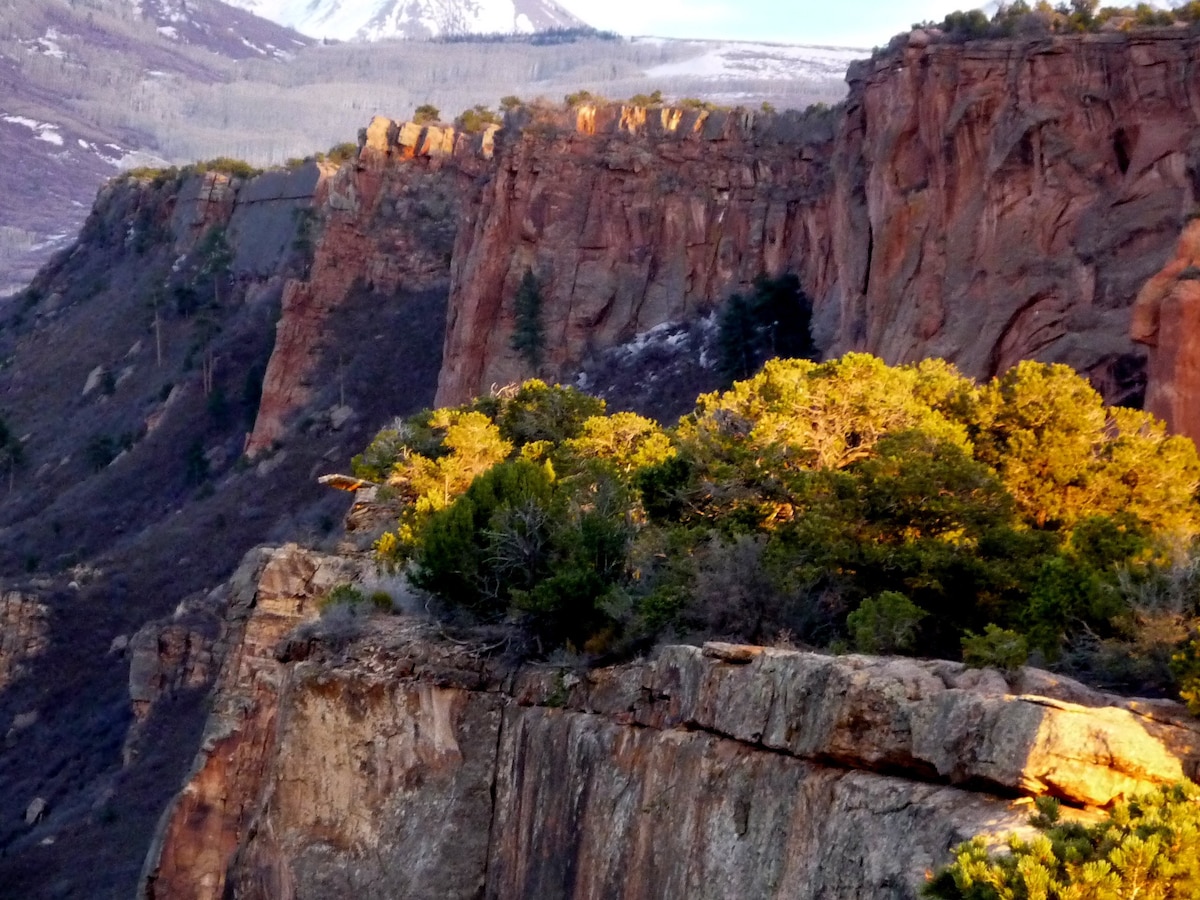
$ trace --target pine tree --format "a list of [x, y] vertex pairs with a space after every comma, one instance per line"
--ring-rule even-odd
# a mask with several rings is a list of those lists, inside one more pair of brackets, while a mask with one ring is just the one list
[[511, 347], [528, 363], [535, 373], [539, 372], [542, 364], [545, 344], [545, 337], [542, 319], [542, 298], [539, 284], [531, 269], [527, 268], [523, 276], [515, 298], [515, 326], [511, 341]]
[[954, 849], [954, 862], [937, 873], [925, 888], [924, 896], [941, 900], [998, 900], [1002, 898], [1037, 898], [1044, 900], [1073, 900], [1078, 897], [1105, 900], [1139, 897], [1179, 900], [1200, 896], [1200, 788], [1183, 781], [1117, 804], [1104, 821], [1091, 825], [1059, 821], [1057, 802], [1046, 798], [1038, 799], [1038, 813], [1030, 822], [1042, 833], [1028, 843], [1013, 837], [1008, 854], [989, 855], [984, 842], [978, 838]]

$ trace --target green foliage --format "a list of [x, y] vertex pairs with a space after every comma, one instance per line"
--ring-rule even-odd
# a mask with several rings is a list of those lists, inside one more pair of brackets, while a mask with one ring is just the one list
[[417, 124], [437, 124], [440, 120], [440, 110], [431, 104], [426, 103], [419, 106], [415, 109], [413, 116], [413, 122]]
[[1039, 812], [1031, 822], [1041, 833], [1031, 841], [1010, 837], [1008, 852], [998, 856], [988, 852], [984, 840], [977, 838], [955, 848], [953, 863], [936, 873], [924, 889], [924, 896], [941, 900], [1076, 900], [1118, 900], [1135, 897], [1183, 900], [1200, 896], [1200, 790], [1188, 781], [1117, 803], [1104, 820], [1092, 825], [1060, 821], [1054, 801], [1039, 801]]
[[[543, 442], [555, 445], [580, 437], [590, 419], [602, 415], [605, 410], [605, 403], [570, 386], [550, 385], [536, 379], [524, 382], [520, 387], [497, 398], [481, 400], [479, 405], [492, 416], [503, 437], [519, 449]], [[636, 430], [636, 423], [629, 426]]]
[[1166, 435], [1160, 424], [1141, 412], [1105, 408], [1083, 379], [1060, 367], [1026, 363], [980, 387], [940, 360], [893, 368], [863, 353], [827, 362], [770, 359], [756, 376], [697, 399], [696, 409], [672, 430], [629, 412], [606, 415], [603, 402], [570, 388], [531, 381], [457, 409], [422, 412], [385, 429], [355, 461], [356, 474], [384, 483], [401, 506], [398, 529], [382, 538], [377, 549], [392, 566], [412, 563], [417, 583], [446, 603], [488, 618], [518, 617], [546, 643], [593, 647], [648, 638], [666, 629], [761, 642], [785, 630], [806, 643], [963, 658], [974, 665], [1020, 667], [1033, 649], [1045, 659], [1083, 668], [1135, 648], [1164, 679], [1170, 652], [1182, 653], [1175, 676], [1190, 685], [1197, 679], [1181, 640], [1200, 615], [1196, 592], [1151, 600], [1198, 534], [1200, 466], [1193, 444]]
[[242, 160], [224, 156], [191, 164], [183, 168], [179, 174], [184, 176], [193, 175], [200, 175], [210, 172], [225, 174], [235, 178], [247, 179], [262, 174], [262, 169], [257, 168]]
[[205, 234], [197, 246], [196, 252], [201, 262], [201, 274], [211, 276], [223, 276], [228, 274], [233, 260], [233, 252], [228, 240], [225, 228], [215, 224]]
[[12, 486], [16, 470], [25, 464], [26, 456], [24, 446], [20, 439], [12, 430], [6, 419], [0, 417], [0, 468], [8, 477], [10, 490]]
[[639, 93], [632, 96], [627, 101], [629, 105], [635, 106], [646, 107], [661, 106], [664, 102], [663, 94], [661, 90], [655, 90], [649, 94]]
[[457, 128], [468, 133], [477, 133], [483, 131], [488, 124], [502, 125], [502, 119], [496, 112], [481, 104], [477, 104], [473, 107], [460, 113], [454, 122]]
[[332, 612], [335, 607], [342, 606], [360, 608], [369, 608], [382, 612], [390, 612], [394, 609], [390, 595], [383, 591], [375, 591], [369, 597], [361, 589], [350, 583], [338, 583], [325, 596], [318, 601], [318, 607], [322, 616]]
[[918, 625], [929, 613], [914, 604], [905, 595], [895, 591], [883, 591], [878, 596], [865, 600], [857, 609], [847, 617], [847, 627], [854, 641], [855, 647], [859, 652], [874, 654], [889, 654], [910, 651], [915, 646]]
[[535, 631], [554, 645], [567, 641], [582, 643], [604, 625], [605, 616], [598, 605], [624, 569], [626, 537], [620, 504], [609, 495], [616, 489], [610, 481], [560, 483], [551, 466], [520, 459], [501, 463], [479, 477], [454, 504], [433, 515], [423, 528], [411, 575], [412, 584], [483, 616], [497, 618], [515, 609], [530, 614]]
[[594, 103], [603, 102], [603, 98], [596, 97], [590, 92], [586, 90], [581, 90], [565, 96], [564, 100], [566, 107], [573, 107], [581, 105]]
[[90, 469], [94, 472], [99, 472], [109, 465], [115, 458], [120, 451], [119, 444], [108, 434], [95, 434], [89, 440], [84, 449], [84, 458]]
[[1028, 644], [1025, 638], [1015, 631], [1002, 628], [994, 624], [988, 624], [982, 635], [967, 631], [962, 638], [963, 661], [969, 666], [979, 668], [996, 668], [1006, 671], [1015, 671], [1027, 662], [1029, 654]]
[[175, 167], [162, 168], [156, 167], [137, 167], [127, 171], [124, 177], [140, 181], [149, 181], [156, 187], [160, 187], [176, 179], [179, 175], [179, 170]]
[[512, 349], [520, 355], [535, 373], [541, 368], [545, 346], [545, 336], [542, 318], [542, 298], [540, 286], [531, 269], [527, 268], [520, 283], [514, 300], [515, 324], [510, 343]]
[[1034, 528], [1070, 529], [1086, 515], [1107, 512], [1128, 514], [1156, 531], [1188, 542], [1200, 528], [1194, 494], [1200, 482], [1200, 461], [1190, 440], [1166, 434], [1163, 424], [1144, 412], [1126, 409], [1106, 409], [1098, 393], [1068, 367], [1024, 361], [980, 390], [970, 417], [977, 458], [996, 469], [1013, 495], [1025, 522]]
[[189, 445], [185, 455], [185, 481], [191, 485], [199, 485], [205, 483], [209, 477], [210, 467], [208, 459], [205, 453], [202, 440], [197, 436]]
[[1172, 672], [1180, 686], [1180, 695], [1194, 715], [1200, 715], [1200, 637], [1188, 642], [1176, 653], [1172, 656], [1171, 663]]
[[499, 105], [502, 112], [511, 112], [523, 106], [525, 102], [515, 95], [506, 95], [499, 100]]
[[358, 145], [353, 142], [343, 142], [332, 147], [325, 153], [325, 159], [329, 162], [336, 164], [340, 164], [358, 157]]
[[990, 19], [981, 9], [951, 12], [941, 23], [920, 23], [914, 26], [936, 30], [951, 40], [960, 41], [1005, 38], [1020, 34], [1094, 32], [1109, 28], [1131, 29], [1172, 27], [1178, 22], [1190, 24], [1200, 20], [1200, 4], [1193, 2], [1171, 10], [1159, 10], [1146, 3], [1140, 3], [1135, 6], [1107, 6], [1100, 9], [1098, 0], [1074, 0], [1054, 5], [1042, 0], [1032, 6], [1023, 0], [1000, 5]]

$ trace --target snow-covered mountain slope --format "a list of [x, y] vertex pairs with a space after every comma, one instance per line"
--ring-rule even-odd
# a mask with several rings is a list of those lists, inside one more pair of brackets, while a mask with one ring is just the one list
[[649, 68], [646, 72], [648, 79], [693, 78], [712, 83], [705, 86], [708, 93], [719, 94], [723, 83], [738, 79], [785, 80], [800, 78], [831, 79], [840, 82], [852, 61], [870, 55], [870, 49], [778, 44], [761, 42], [677, 41], [661, 38], [634, 38], [635, 42], [656, 42], [696, 47], [700, 52], [689, 58]]
[[127, 0], [137, 16], [155, 26], [158, 35], [175, 42], [195, 46], [230, 59], [261, 58], [286, 58], [309, 42], [304, 36], [281, 26], [277, 22], [250, 14], [235, 5], [214, 0]]
[[227, 0], [233, 5], [316, 38], [344, 40], [376, 40], [390, 38], [428, 38], [452, 34], [529, 33], [560, 28], [584, 27], [585, 23], [551, 0]]

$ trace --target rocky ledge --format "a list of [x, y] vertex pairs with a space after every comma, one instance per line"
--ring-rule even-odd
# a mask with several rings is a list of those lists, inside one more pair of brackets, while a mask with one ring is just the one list
[[943, 661], [843, 656], [720, 644], [663, 647], [651, 659], [589, 671], [508, 663], [485, 643], [450, 640], [433, 623], [400, 616], [314, 623], [315, 597], [354, 574], [357, 563], [289, 547], [253, 554], [238, 577], [259, 585], [234, 614], [212, 717], [191, 778], [167, 814], [146, 868], [144, 896], [181, 898], [426, 897], [915, 897], [927, 872], [947, 859], [950, 846], [975, 834], [998, 835], [1024, 826], [1031, 796], [1051, 794], [1078, 808], [1078, 816], [1141, 788], [1198, 775], [1200, 728], [1177, 704], [1116, 698], [1031, 668], [1007, 676]]

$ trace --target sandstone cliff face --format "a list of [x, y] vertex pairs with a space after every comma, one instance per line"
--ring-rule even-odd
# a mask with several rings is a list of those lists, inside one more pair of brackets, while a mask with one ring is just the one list
[[837, 329], [830, 350], [867, 349], [893, 362], [944, 355], [972, 376], [989, 376], [1025, 357], [1064, 362], [1090, 374], [1112, 401], [1137, 392], [1136, 379], [1128, 379], [1138, 355], [1129, 338], [1130, 307], [1140, 287], [1166, 261], [1185, 214], [1195, 207], [1199, 149], [1195, 138], [1200, 95], [1195, 38], [1159, 33], [1048, 38], [1036, 41], [929, 45], [917, 40], [898, 53], [852, 67], [850, 96], [835, 152], [837, 282], [813, 285]]
[[608, 110], [580, 120], [573, 133], [540, 139], [529, 130], [506, 144], [496, 173], [459, 240], [439, 402], [460, 402], [490, 386], [528, 374], [509, 347], [516, 285], [527, 266], [543, 279], [550, 373], [563, 374], [587, 352], [719, 301], [760, 273], [798, 272], [815, 301], [817, 342], [827, 354], [866, 349], [894, 363], [941, 355], [973, 377], [990, 377], [1024, 358], [1064, 362], [1090, 375], [1110, 401], [1140, 400], [1142, 355], [1129, 336], [1130, 307], [1139, 289], [1168, 256], [1184, 215], [1195, 206], [1197, 97], [1194, 38], [1141, 34], [1062, 37], [1035, 41], [929, 45], [922, 41], [850, 69], [850, 94], [831, 137], [817, 127], [746, 114], [681, 117], [679, 111]]
[[492, 178], [468, 212], [456, 244], [445, 353], [437, 403], [458, 404], [496, 385], [531, 376], [530, 366], [509, 346], [515, 322], [513, 300], [526, 269], [533, 272], [542, 288], [547, 374], [562, 378], [591, 351], [611, 346], [662, 323], [691, 319], [764, 273], [803, 271], [825, 282], [833, 247], [826, 227], [832, 183], [828, 157], [834, 117], [820, 114], [757, 115], [752, 113], [584, 106], [571, 113], [539, 113], [513, 136], [504, 131]]
[[394, 301], [398, 291], [445, 287], [462, 196], [470, 187], [472, 170], [483, 163], [491, 137], [490, 131], [481, 139], [455, 133], [453, 129], [425, 128], [378, 118], [371, 123], [355, 163], [343, 166], [319, 191], [314, 212], [319, 218], [314, 260], [308, 277], [287, 283], [274, 349], [264, 380], [260, 410], [245, 449], [252, 456], [268, 448], [284, 434], [288, 419], [310, 399], [309, 381], [322, 349], [327, 318], [357, 288], [379, 295], [382, 302]]
[[[611, 106], [524, 110], [482, 141], [444, 130], [376, 120], [358, 164], [341, 172], [323, 212], [327, 225], [311, 280], [291, 286], [267, 407], [251, 445], [257, 449], [280, 435], [287, 413], [302, 403], [303, 360], [320, 323], [356, 280], [385, 292], [404, 282], [448, 285], [449, 305], [438, 404], [454, 404], [533, 372], [511, 347], [517, 286], [527, 269], [540, 279], [546, 348], [543, 376], [566, 377], [589, 355], [666, 322], [693, 318], [761, 275], [796, 271], [815, 302], [815, 335], [824, 353], [869, 350], [894, 363], [941, 355], [974, 377], [989, 377], [1023, 358], [1065, 362], [1088, 374], [1111, 402], [1138, 402], [1145, 387], [1145, 356], [1130, 335], [1132, 299], [1169, 256], [1185, 215], [1197, 204], [1199, 77], [1192, 63], [1198, 42], [1187, 34], [1153, 32], [1056, 37], [1021, 41], [930, 44], [916, 32], [907, 46], [851, 68], [849, 99], [831, 114], [768, 114]], [[430, 196], [441, 211], [420, 212]]]
[[1175, 430], [1196, 440], [1200, 440], [1200, 348], [1197, 344], [1200, 327], [1200, 223], [1193, 220], [1185, 228], [1173, 256], [1160, 271], [1149, 280], [1138, 294], [1133, 314], [1132, 337], [1149, 348], [1148, 386], [1146, 398], [1146, 409], [1169, 422]]
[[148, 861], [144, 896], [180, 898], [461, 897], [915, 897], [926, 871], [946, 860], [948, 847], [969, 836], [1021, 828], [1029, 806], [1010, 798], [1050, 793], [1082, 807], [1106, 804], [1119, 794], [1198, 773], [1200, 732], [1175, 703], [1118, 700], [1032, 669], [1009, 682], [995, 672], [967, 670], [954, 663], [818, 655], [724, 645], [664, 647], [653, 660], [579, 674], [549, 667], [511, 669], [477, 645], [447, 642], [428, 624], [400, 617], [376, 618], [357, 634], [289, 630], [312, 614], [311, 597], [353, 574], [354, 563], [290, 548], [262, 553], [256, 599], [242, 608], [241, 643], [230, 645], [203, 748]]

